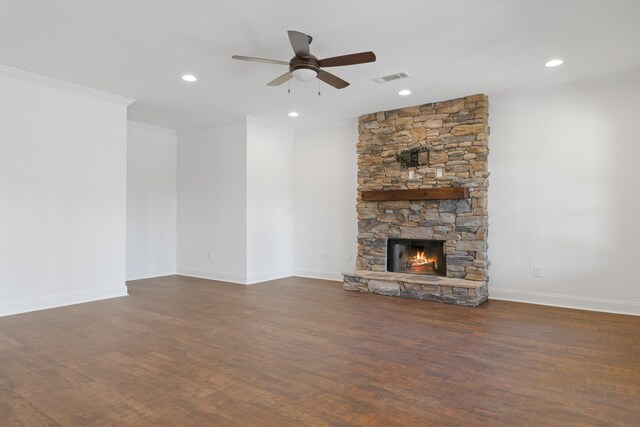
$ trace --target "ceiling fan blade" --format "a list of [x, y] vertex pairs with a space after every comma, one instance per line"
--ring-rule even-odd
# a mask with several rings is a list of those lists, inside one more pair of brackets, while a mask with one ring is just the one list
[[278, 60], [268, 59], [253, 57], [243, 56], [237, 55], [233, 55], [232, 58], [234, 59], [247, 61], [258, 62], [273, 64], [280, 65], [289, 65], [289, 62], [282, 61]]
[[310, 56], [309, 42], [310, 44], [309, 36], [303, 33], [297, 31], [289, 30], [288, 33], [291, 45], [295, 53], [298, 58], [304, 58]]
[[349, 86], [349, 83], [334, 75], [323, 70], [319, 70], [318, 75], [317, 73], [317, 78], [326, 83], [338, 89], [341, 89]]
[[319, 61], [319, 67], [329, 67], [342, 66], [353, 65], [372, 62], [376, 61], [376, 57], [374, 53], [370, 51], [364, 52], [340, 56], [323, 59]]
[[267, 84], [269, 86], [278, 86], [289, 80], [294, 76], [291, 72], [287, 72]]

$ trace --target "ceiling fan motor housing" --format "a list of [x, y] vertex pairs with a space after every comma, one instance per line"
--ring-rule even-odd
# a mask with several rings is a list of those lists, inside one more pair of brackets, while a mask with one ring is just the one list
[[290, 64], [290, 73], [297, 69], [309, 69], [315, 71], [317, 74], [320, 68], [317, 58], [312, 55], [308, 55], [310, 56], [304, 58], [300, 58], [296, 56], [291, 59]]

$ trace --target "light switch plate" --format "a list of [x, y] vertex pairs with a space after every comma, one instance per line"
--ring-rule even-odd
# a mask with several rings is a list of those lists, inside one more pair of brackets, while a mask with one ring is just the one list
[[533, 269], [533, 276], [536, 277], [542, 277], [542, 267], [540, 266], [534, 266]]

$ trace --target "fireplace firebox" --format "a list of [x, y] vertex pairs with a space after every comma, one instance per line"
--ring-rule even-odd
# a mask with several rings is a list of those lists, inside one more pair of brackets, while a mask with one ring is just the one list
[[446, 258], [444, 252], [444, 241], [436, 240], [402, 239], [393, 239], [389, 238], [387, 242], [387, 271], [392, 272], [433, 275], [446, 276]]

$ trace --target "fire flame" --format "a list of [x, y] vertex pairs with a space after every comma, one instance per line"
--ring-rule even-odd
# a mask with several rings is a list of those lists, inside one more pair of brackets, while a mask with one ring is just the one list
[[437, 263], [437, 259], [433, 257], [426, 257], [424, 251], [417, 251], [416, 256], [411, 258], [411, 263], [412, 269], [421, 269], [426, 267], [435, 271], [438, 269]]

